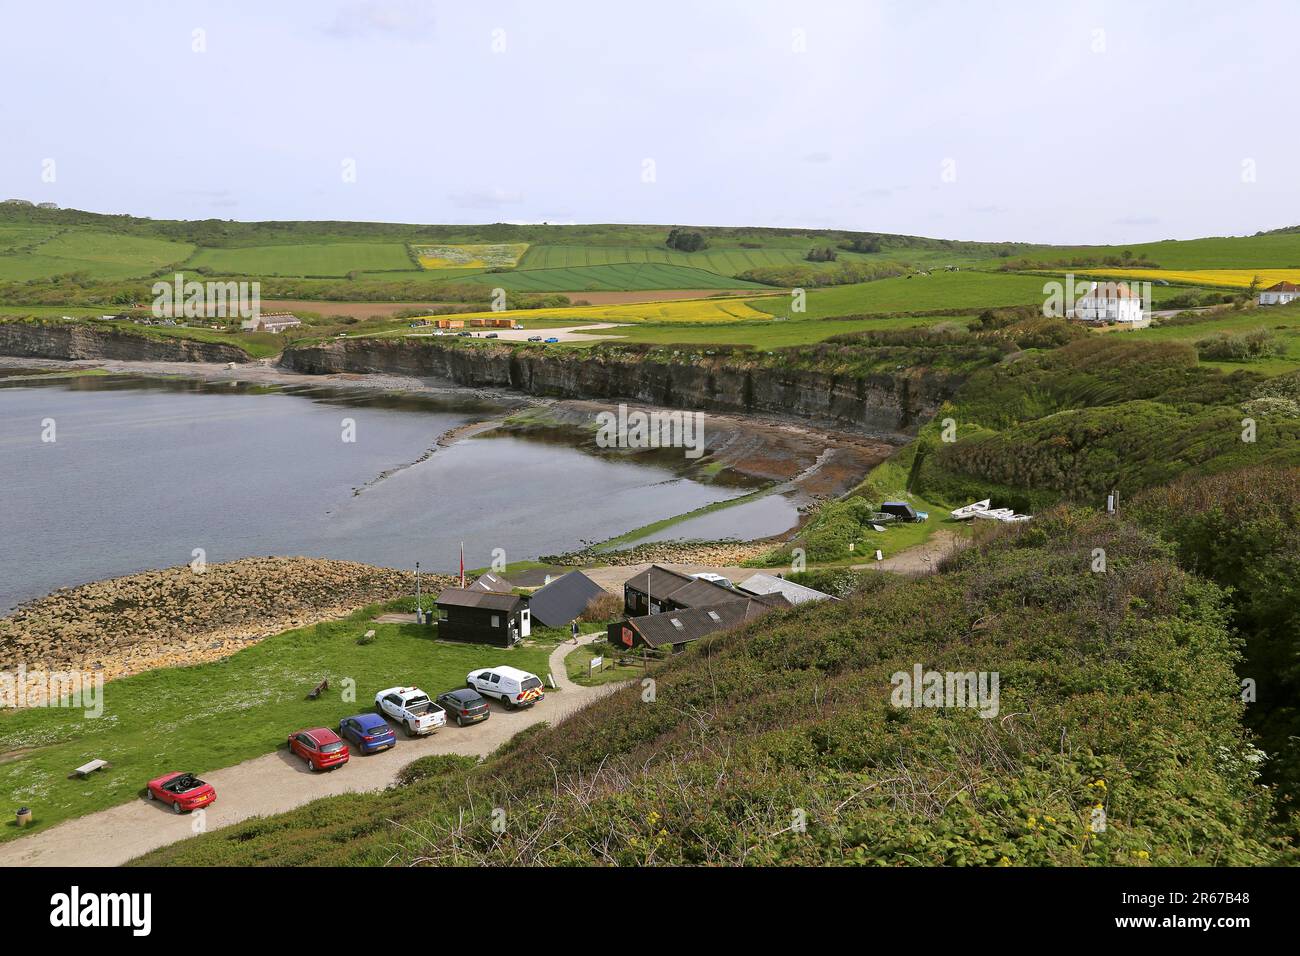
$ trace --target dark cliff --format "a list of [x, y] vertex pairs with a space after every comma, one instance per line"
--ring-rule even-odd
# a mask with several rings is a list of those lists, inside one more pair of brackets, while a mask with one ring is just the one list
[[180, 337], [149, 336], [111, 327], [97, 327], [88, 323], [13, 321], [0, 322], [0, 355], [34, 358], [75, 360], [98, 359], [137, 361], [249, 362], [252, 356], [236, 346], [218, 343], [208, 343]]
[[784, 414], [884, 431], [910, 431], [928, 420], [966, 377], [953, 371], [917, 367], [859, 374], [784, 367], [745, 353], [717, 355], [698, 354], [672, 361], [634, 349], [604, 348], [587, 350], [518, 348], [500, 344], [450, 344], [392, 339], [360, 338], [289, 348], [282, 354], [281, 365], [304, 373], [392, 373], [441, 379], [460, 386], [509, 388], [540, 396], [632, 400], [651, 404], [719, 412], [753, 412]]

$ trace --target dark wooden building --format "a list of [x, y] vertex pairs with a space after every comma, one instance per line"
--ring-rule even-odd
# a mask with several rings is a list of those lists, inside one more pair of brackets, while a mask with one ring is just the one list
[[455, 588], [444, 590], [437, 598], [439, 639], [508, 647], [530, 635], [531, 620], [527, 600], [515, 594]]
[[628, 579], [624, 586], [624, 611], [629, 617], [660, 613], [670, 610], [702, 607], [737, 599], [735, 590], [702, 578], [695, 577], [657, 565]]
[[653, 649], [668, 646], [676, 653], [682, 651], [687, 644], [713, 633], [736, 626], [778, 608], [791, 607], [791, 603], [781, 595], [734, 595], [728, 600], [719, 604], [690, 608], [665, 610], [658, 613], [632, 617], [608, 625], [607, 640], [614, 648], [631, 649], [642, 646]]

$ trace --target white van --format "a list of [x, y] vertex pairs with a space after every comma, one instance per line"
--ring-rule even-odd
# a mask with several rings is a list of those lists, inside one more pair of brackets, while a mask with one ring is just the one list
[[474, 670], [467, 675], [467, 686], [486, 697], [495, 697], [508, 709], [519, 707], [529, 707], [545, 698], [542, 680], [533, 674], [510, 666], [502, 666]]

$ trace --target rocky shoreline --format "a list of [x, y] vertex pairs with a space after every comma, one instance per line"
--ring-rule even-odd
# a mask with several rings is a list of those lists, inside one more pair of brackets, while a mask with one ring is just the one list
[[[160, 667], [192, 664], [224, 658], [251, 644], [285, 630], [343, 617], [363, 607], [413, 594], [414, 582], [411, 572], [344, 561], [295, 557], [266, 557], [209, 565], [199, 574], [187, 566], [144, 572], [64, 589], [25, 604], [0, 621], [0, 670], [98, 670], [108, 680]], [[448, 585], [452, 578], [428, 574], [424, 580], [431, 591]]]

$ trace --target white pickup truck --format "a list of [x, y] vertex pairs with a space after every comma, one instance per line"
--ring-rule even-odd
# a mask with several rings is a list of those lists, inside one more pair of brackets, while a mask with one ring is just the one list
[[428, 735], [446, 724], [446, 711], [417, 687], [397, 687], [380, 691], [375, 698], [376, 710], [381, 714], [401, 724], [405, 729], [408, 736]]

